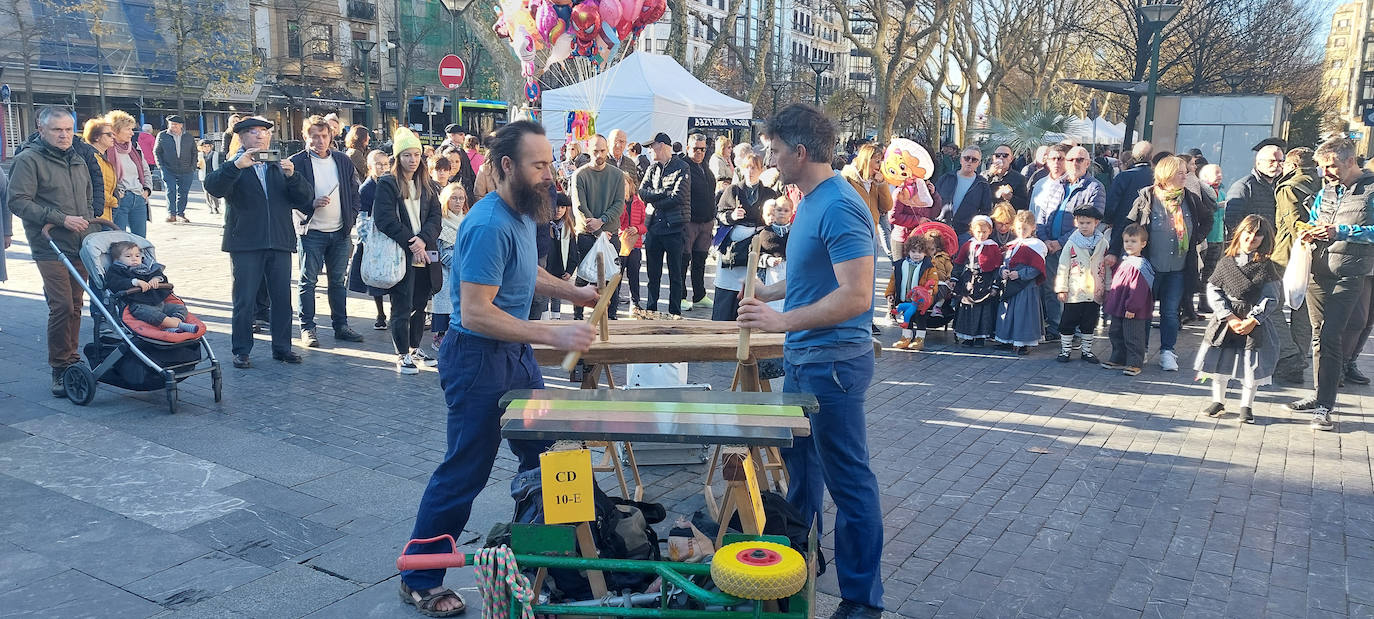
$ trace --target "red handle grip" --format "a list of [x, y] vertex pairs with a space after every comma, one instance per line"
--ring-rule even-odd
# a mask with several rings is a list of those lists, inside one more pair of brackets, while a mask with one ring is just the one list
[[[465, 555], [457, 551], [456, 542], [451, 535], [446, 534], [440, 536], [424, 539], [412, 539], [406, 544], [396, 562], [397, 569], [402, 571], [413, 570], [443, 569], [462, 567], [466, 565]], [[424, 544], [445, 541], [449, 542], [452, 551], [443, 553], [405, 554], [412, 544]]]

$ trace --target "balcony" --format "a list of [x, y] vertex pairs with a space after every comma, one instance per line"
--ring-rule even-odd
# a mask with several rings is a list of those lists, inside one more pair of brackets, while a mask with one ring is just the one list
[[358, 77], [362, 77], [366, 75], [368, 70], [373, 77], [381, 75], [380, 62], [374, 61], [366, 64], [370, 65], [370, 68], [365, 69], [363, 62], [359, 59], [355, 59], [350, 62], [350, 68], [353, 74]]
[[348, 0], [346, 10], [348, 18], [354, 20], [369, 21], [376, 22], [377, 6], [372, 3], [360, 0]]

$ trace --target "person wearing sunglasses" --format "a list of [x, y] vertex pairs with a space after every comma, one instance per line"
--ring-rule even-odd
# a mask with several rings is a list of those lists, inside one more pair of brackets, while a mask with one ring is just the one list
[[1029, 196], [1025, 176], [1013, 169], [1013, 162], [1014, 154], [1010, 145], [1002, 144], [995, 148], [988, 163], [984, 176], [991, 188], [994, 201], [1008, 200], [1017, 211], [1029, 209]]
[[[1083, 147], [1058, 144], [1052, 147], [1046, 158], [1049, 174], [1035, 185], [1032, 194], [1032, 210], [1036, 213], [1037, 237], [1045, 242], [1049, 251], [1046, 257], [1047, 272], [1054, 272], [1058, 267], [1061, 250], [1075, 230], [1074, 212], [1080, 208], [1089, 207], [1104, 213], [1106, 204], [1106, 189], [1089, 172], [1091, 163], [1088, 151]], [[1052, 342], [1060, 341], [1059, 324], [1063, 308], [1050, 281], [1041, 286], [1046, 326], [1046, 340]]]
[[961, 244], [969, 238], [967, 231], [974, 217], [981, 215], [991, 215], [993, 198], [992, 189], [988, 182], [977, 173], [982, 160], [982, 153], [978, 147], [969, 147], [962, 152], [959, 159], [960, 166], [957, 171], [945, 174], [936, 182], [936, 190], [944, 205], [939, 219], [959, 231], [959, 240]]

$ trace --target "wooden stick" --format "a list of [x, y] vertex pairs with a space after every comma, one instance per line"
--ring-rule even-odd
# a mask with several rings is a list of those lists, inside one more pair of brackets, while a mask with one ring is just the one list
[[[598, 292], [603, 294], [607, 285], [605, 274], [605, 268], [604, 257], [599, 254], [597, 256], [597, 280]], [[609, 326], [607, 312], [602, 314], [600, 319], [595, 326], [599, 333], [599, 339], [604, 342], [609, 340]]]
[[[587, 320], [594, 328], [599, 322], [601, 317], [607, 310], [612, 296], [615, 292], [622, 278], [622, 273], [616, 273], [611, 279], [606, 288], [602, 290], [597, 303]], [[571, 371], [579, 361], [582, 353], [578, 351], [568, 351], [561, 365], [565, 371]]]
[[[756, 234], [751, 243], [745, 274], [744, 286], [742, 300], [754, 298], [757, 278], [756, 271], [760, 259], [761, 235]], [[748, 360], [750, 356], [750, 328], [741, 328], [739, 336], [739, 343], [737, 353], [737, 360], [742, 362]]]

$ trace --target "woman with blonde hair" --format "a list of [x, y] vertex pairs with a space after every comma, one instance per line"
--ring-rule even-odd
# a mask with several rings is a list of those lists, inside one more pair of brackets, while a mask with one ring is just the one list
[[104, 120], [109, 125], [113, 140], [112, 146], [105, 151], [104, 157], [114, 171], [115, 179], [114, 187], [110, 191], [117, 200], [114, 223], [122, 229], [146, 238], [149, 218], [148, 199], [151, 195], [151, 175], [143, 153], [133, 138], [136, 121], [129, 113], [116, 109], [105, 115]]
[[[886, 228], [883, 223], [892, 209], [892, 189], [883, 178], [881, 171], [882, 156], [876, 144], [866, 143], [858, 148], [853, 161], [841, 170], [841, 175], [856, 190], [867, 205], [875, 223], [875, 238], [879, 248], [886, 252], [888, 248]], [[902, 258], [901, 244], [896, 242], [890, 256], [896, 261]]]
[[[1211, 209], [1205, 206], [1199, 194], [1186, 190], [1187, 163], [1179, 157], [1167, 156], [1156, 162], [1154, 169], [1154, 183], [1140, 190], [1124, 225], [1138, 224], [1148, 230], [1150, 241], [1145, 250], [1145, 255], [1155, 271], [1155, 295], [1160, 304], [1160, 365], [1164, 371], [1179, 371], [1175, 349], [1180, 328], [1180, 308], [1184, 289], [1187, 257], [1209, 233], [1213, 219]], [[1121, 253], [1120, 241], [1115, 241], [1109, 252], [1118, 257]]]
[[[109, 124], [101, 118], [97, 117], [86, 120], [81, 137], [96, 150], [98, 163], [101, 169], [104, 186], [104, 208], [103, 212], [96, 211], [97, 217], [102, 216], [113, 221], [121, 214], [117, 211], [118, 201], [114, 194], [117, 182], [114, 168], [106, 158], [106, 153], [114, 143], [113, 134]], [[122, 227], [127, 228], [126, 222]]]
[[736, 167], [733, 160], [735, 155], [732, 151], [733, 147], [731, 138], [727, 135], [721, 135], [716, 138], [715, 149], [708, 162], [708, 167], [717, 180], [717, 192], [732, 183]]

